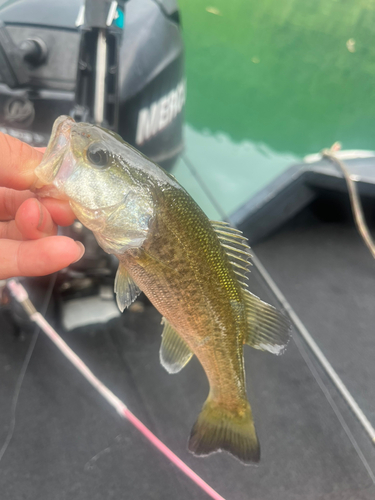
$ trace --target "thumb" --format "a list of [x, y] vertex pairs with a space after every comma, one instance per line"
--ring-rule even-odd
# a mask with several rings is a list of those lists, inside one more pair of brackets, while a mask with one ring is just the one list
[[15, 138], [0, 132], [0, 186], [21, 190], [25, 190], [30, 188], [36, 179], [34, 170], [41, 161], [43, 154], [27, 144]]

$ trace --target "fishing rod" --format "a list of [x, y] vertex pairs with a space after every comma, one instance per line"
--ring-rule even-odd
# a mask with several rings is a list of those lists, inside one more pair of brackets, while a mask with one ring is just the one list
[[[36, 310], [28, 295], [27, 291], [17, 279], [12, 278], [7, 281], [7, 286], [11, 294], [14, 298], [22, 307], [32, 322], [45, 333], [60, 351], [75, 367], [83, 376], [101, 395], [117, 412], [120, 416], [128, 421], [154, 446], [163, 454], [178, 468], [208, 495], [215, 500], [226, 500], [189, 467], [146, 427], [128, 408], [109, 388], [100, 381], [83, 361], [66, 343], [47, 321], [41, 313]], [[27, 368], [28, 362], [23, 365], [27, 367], [23, 371]], [[31, 358], [33, 347], [29, 356]], [[22, 383], [23, 376], [21, 381], [18, 385]], [[0, 460], [2, 456], [0, 453]]]

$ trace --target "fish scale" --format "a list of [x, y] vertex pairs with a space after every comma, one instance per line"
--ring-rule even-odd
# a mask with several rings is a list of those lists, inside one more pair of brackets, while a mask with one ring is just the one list
[[[240, 288], [231, 274], [231, 268], [224, 258], [220, 243], [209, 223], [198, 207], [189, 203], [190, 199], [180, 200], [184, 193], [177, 198], [167, 192], [162, 202], [158, 198], [158, 232], [164, 236], [151, 240], [149, 246], [145, 244], [146, 254], [126, 260], [126, 255], [120, 257], [134, 280], [155, 306], [183, 337], [199, 359], [207, 374], [212, 390], [216, 393], [226, 393], [222, 398], [227, 406], [233, 406], [233, 400], [245, 398], [245, 394], [242, 355], [245, 319], [239, 325], [230, 300], [240, 300]], [[226, 363], [228, 370], [233, 370], [233, 376], [225, 378], [223, 384], [221, 370]], [[174, 260], [169, 259], [170, 247], [174, 247]], [[212, 366], [213, 353], [221, 359]], [[178, 230], [180, 246], [176, 247], [175, 235]], [[180, 228], [182, 223], [187, 228], [183, 235]], [[172, 269], [164, 267], [163, 262], [168, 262]], [[202, 248], [203, 239], [203, 248], [197, 259], [197, 249]], [[208, 337], [208, 341], [200, 345]], [[155, 262], [150, 262], [153, 256]], [[243, 331], [239, 333], [240, 325]], [[174, 204], [178, 207], [175, 211]]]

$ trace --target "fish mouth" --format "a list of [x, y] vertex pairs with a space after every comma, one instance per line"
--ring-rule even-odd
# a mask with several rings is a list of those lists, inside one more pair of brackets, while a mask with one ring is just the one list
[[42, 161], [35, 170], [37, 178], [32, 190], [41, 196], [51, 196], [60, 198], [64, 198], [64, 191], [63, 187], [66, 180], [73, 172], [76, 161], [71, 151], [70, 146], [71, 133], [73, 126], [77, 124], [71, 117], [65, 116], [60, 116], [55, 122], [52, 130], [51, 137], [43, 157]]

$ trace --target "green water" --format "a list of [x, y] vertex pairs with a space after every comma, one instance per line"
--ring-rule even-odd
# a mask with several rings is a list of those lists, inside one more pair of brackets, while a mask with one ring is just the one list
[[[179, 0], [186, 48], [187, 100], [186, 109], [186, 152], [227, 213], [232, 212], [287, 167], [307, 154], [317, 152], [339, 140], [345, 149], [375, 149], [375, 0], [214, 0]], [[217, 215], [182, 161], [176, 169], [176, 175], [212, 218]], [[215, 9], [220, 15], [207, 12], [206, 7]]]

